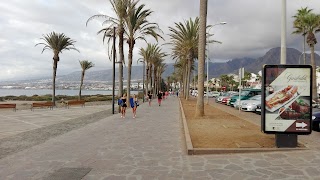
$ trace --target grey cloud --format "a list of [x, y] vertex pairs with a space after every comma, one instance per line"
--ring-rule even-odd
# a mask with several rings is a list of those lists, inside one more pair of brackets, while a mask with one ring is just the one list
[[[25, 1], [17, 0], [0, 2], [0, 28], [1, 32], [0, 43], [1, 47], [0, 54], [0, 80], [4, 80], [10, 77], [21, 78], [37, 76], [51, 76], [52, 70], [52, 52], [48, 51], [41, 54], [42, 47], [33, 47], [36, 43], [41, 42], [42, 35], [53, 31], [62, 32], [71, 38], [77, 41], [75, 45], [82, 52], [67, 51], [61, 54], [61, 60], [58, 67], [58, 75], [80, 69], [78, 60], [89, 59], [97, 65], [93, 70], [112, 68], [107, 56], [107, 45], [102, 43], [102, 37], [95, 33], [102, 28], [101, 24], [102, 20], [92, 21], [86, 28], [85, 23], [92, 15], [103, 13], [114, 16], [108, 0], [54, 0]], [[210, 58], [221, 61], [239, 57], [258, 57], [271, 48], [280, 46], [281, 14], [281, 1], [277, 0], [208, 0], [208, 24], [215, 24], [225, 20], [228, 24], [222, 26], [217, 25], [210, 31], [215, 34], [213, 38], [224, 43], [220, 45], [216, 44], [209, 45]], [[180, 22], [199, 15], [199, 1], [191, 0], [139, 0], [154, 12], [150, 20], [159, 24], [164, 33], [165, 41], [159, 41], [160, 44], [168, 42], [169, 26], [174, 26], [174, 22]], [[313, 8], [315, 12], [320, 13], [320, 1], [316, 0], [305, 1], [297, 0], [287, 0], [287, 46], [302, 49], [302, 38], [298, 35], [292, 35], [292, 17], [298, 9], [306, 6]], [[133, 65], [140, 58], [138, 54], [139, 48], [146, 45], [144, 41], [138, 41], [135, 47]], [[163, 46], [164, 50], [170, 53], [170, 46]], [[320, 46], [316, 45], [316, 50], [320, 52]], [[169, 56], [167, 62], [173, 62]]]

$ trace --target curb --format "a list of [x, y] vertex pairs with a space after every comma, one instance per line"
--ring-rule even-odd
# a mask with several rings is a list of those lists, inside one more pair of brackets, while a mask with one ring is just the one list
[[180, 98], [179, 97], [180, 113], [180, 119], [182, 119], [185, 138], [186, 146], [188, 155], [196, 155], [215, 154], [223, 154], [242, 153], [247, 153], [266, 152], [275, 152], [288, 151], [307, 150], [311, 150], [305, 145], [303, 145], [307, 147], [287, 148], [194, 148], [192, 142], [190, 135], [188, 126], [185, 115]]
[[184, 111], [182, 105], [180, 98], [179, 97], [180, 113], [180, 119], [181, 119], [183, 123], [184, 135], [187, 148], [187, 154], [189, 155], [193, 155], [194, 151], [194, 150], [191, 139], [189, 132], [188, 126], [186, 120]]

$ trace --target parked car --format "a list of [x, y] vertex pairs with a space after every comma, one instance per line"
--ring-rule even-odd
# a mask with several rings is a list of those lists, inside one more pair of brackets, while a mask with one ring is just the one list
[[227, 105], [228, 101], [230, 101], [230, 98], [232, 97], [228, 96], [226, 97], [224, 97], [221, 102], [223, 104]]
[[241, 103], [241, 110], [246, 111], [248, 111], [255, 112], [255, 111], [257, 107], [257, 105], [261, 104], [261, 95], [258, 95], [254, 96], [246, 100], [242, 100]]
[[319, 102], [317, 102], [314, 100], [312, 100], [312, 108], [319, 108], [320, 107]]
[[238, 93], [239, 92], [231, 91], [227, 91], [229, 92], [221, 93], [223, 94], [217, 97], [216, 98], [216, 102], [221, 102], [224, 97], [229, 97], [230, 95], [230, 97]]
[[320, 112], [316, 112], [312, 114], [312, 128], [315, 132], [316, 131], [320, 132]]
[[[221, 94], [219, 92], [215, 91], [211, 92], [209, 92], [208, 95], [209, 98], [213, 98], [218, 96]], [[205, 91], [204, 94], [205, 98], [207, 95], [207, 94]]]
[[223, 94], [217, 97], [216, 97], [215, 101], [220, 103], [221, 102], [223, 98], [230, 96], [230, 93], [223, 93]]
[[[262, 94], [261, 89], [243, 89], [241, 92], [240, 99], [242, 100], [246, 100], [256, 95], [260, 95]], [[239, 96], [233, 96], [232, 98], [231, 96], [230, 104], [232, 107], [234, 103], [238, 98], [239, 100]]]
[[255, 111], [256, 113], [261, 115], [261, 104], [260, 104], [258, 105], [257, 106]]
[[[237, 109], [239, 108], [240, 104], [240, 102], [238, 98], [232, 105], [230, 101], [230, 105]], [[230, 98], [230, 100], [231, 100], [231, 99]]]

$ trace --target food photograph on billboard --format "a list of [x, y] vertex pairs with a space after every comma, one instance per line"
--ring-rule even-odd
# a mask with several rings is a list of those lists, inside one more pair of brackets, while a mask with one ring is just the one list
[[312, 109], [311, 105], [312, 99], [312, 67], [308, 65], [265, 65], [263, 69], [263, 87], [262, 110], [263, 108], [262, 117], [262, 130], [266, 133], [270, 133], [277, 134], [275, 133], [296, 134], [311, 134], [311, 127]]

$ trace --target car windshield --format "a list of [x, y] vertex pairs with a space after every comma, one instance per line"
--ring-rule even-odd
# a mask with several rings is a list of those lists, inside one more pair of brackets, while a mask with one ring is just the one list
[[225, 93], [221, 96], [229, 96], [231, 94], [227, 93]]
[[261, 101], [261, 96], [259, 95], [258, 96], [254, 96], [248, 99], [253, 100]]
[[241, 96], [247, 96], [248, 95], [250, 91], [242, 91], [241, 94]]

